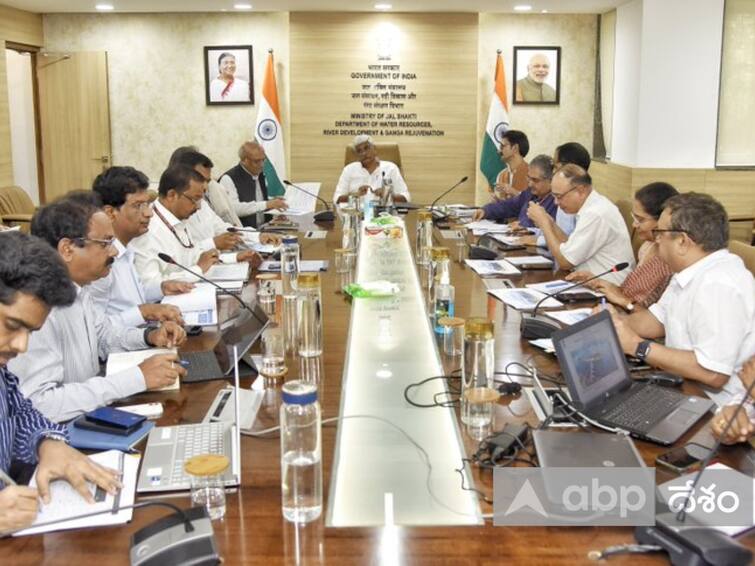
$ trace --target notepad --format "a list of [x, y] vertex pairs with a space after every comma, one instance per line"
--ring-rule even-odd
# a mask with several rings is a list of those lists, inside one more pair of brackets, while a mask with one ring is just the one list
[[[522, 288], [506, 289], [490, 289], [486, 292], [515, 309], [527, 311], [532, 311], [538, 302], [546, 296], [544, 294], [532, 289]], [[539, 308], [555, 308], [564, 306], [561, 302], [551, 297], [542, 302]]]
[[466, 259], [465, 263], [479, 275], [482, 277], [491, 276], [514, 275], [520, 275], [521, 271], [505, 260], [474, 260]]
[[591, 316], [592, 309], [588, 308], [582, 308], [578, 309], [553, 311], [546, 312], [546, 316], [552, 318], [565, 325], [569, 326]]
[[505, 260], [514, 265], [526, 269], [526, 266], [545, 267], [549, 267], [553, 266], [553, 261], [550, 259], [540, 255], [533, 255], [529, 256], [506, 257]]
[[245, 262], [237, 262], [239, 263], [217, 264], [213, 265], [205, 274], [206, 278], [216, 282], [225, 281], [230, 281], [245, 280], [248, 278], [249, 268], [249, 264]]
[[[109, 354], [107, 362], [105, 375], [108, 376], [136, 367], [149, 357], [161, 354], [177, 354], [176, 348], [152, 348], [150, 349], [139, 350], [124, 352], [118, 352]], [[176, 379], [174, 384], [154, 391], [167, 391], [180, 389], [180, 380]]]
[[[51, 500], [49, 504], [41, 503], [36, 520], [31, 527], [13, 535], [22, 536], [71, 529], [128, 523], [133, 515], [133, 509], [112, 512], [90, 517], [74, 519], [52, 525], [46, 524], [83, 514], [111, 510], [123, 506], [134, 505], [137, 474], [141, 455], [124, 454], [116, 449], [89, 455], [90, 459], [99, 464], [122, 472], [122, 489], [114, 495], [108, 494], [93, 484], [88, 484], [96, 502], [90, 505], [67, 481], [54, 481], [50, 483]], [[30, 487], [36, 487], [36, 473], [30, 483]]]
[[199, 283], [188, 293], [163, 297], [162, 304], [166, 304], [173, 305], [180, 309], [186, 325], [193, 326], [197, 325], [201, 326], [205, 326], [217, 324], [217, 303], [216, 288], [208, 283]]
[[144, 421], [138, 429], [126, 436], [84, 429], [74, 426], [73, 421], [67, 425], [69, 436], [69, 442], [72, 447], [83, 450], [107, 450], [111, 449], [127, 451], [131, 449], [143, 439], [150, 431], [154, 427], [154, 423], [149, 421]]

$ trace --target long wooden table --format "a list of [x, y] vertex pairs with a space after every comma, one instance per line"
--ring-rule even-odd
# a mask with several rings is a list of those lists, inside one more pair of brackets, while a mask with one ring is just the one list
[[[228, 495], [226, 518], [214, 523], [215, 537], [226, 564], [501, 564], [569, 564], [586, 562], [588, 551], [633, 541], [632, 529], [617, 527], [550, 528], [477, 526], [473, 527], [439, 527], [325, 528], [325, 509], [319, 521], [300, 527], [284, 521], [281, 514], [279, 437], [264, 438], [241, 437], [243, 487]], [[133, 521], [123, 526], [65, 532], [0, 541], [1, 564], [128, 564], [129, 539], [133, 533], [165, 514], [164, 510], [148, 508], [135, 511]], [[528, 361], [549, 374], [559, 372], [555, 359], [534, 349], [519, 337], [519, 315], [486, 295], [484, 284], [471, 270], [455, 261], [452, 266], [452, 282], [456, 288], [456, 307], [459, 317], [490, 316], [496, 325], [496, 370], [501, 370], [511, 361]], [[324, 351], [322, 358], [302, 368], [297, 360], [288, 360], [289, 372], [286, 379], [295, 379], [304, 372], [320, 372], [320, 399], [324, 418], [338, 415], [351, 305], [338, 290], [338, 275], [332, 267], [323, 275]], [[142, 394], [128, 402], [163, 401], [166, 410], [158, 425], [199, 422], [225, 380], [183, 385], [179, 393]], [[503, 397], [496, 409], [495, 428], [500, 429], [506, 422], [537, 422], [525, 396]], [[340, 226], [337, 221], [324, 240], [299, 239], [304, 259], [334, 259], [332, 250], [341, 246]], [[277, 424], [281, 383], [270, 383], [257, 421], [260, 427]], [[327, 424], [323, 428], [323, 470], [324, 504], [326, 504], [337, 427]], [[740, 469], [746, 469], [746, 451], [740, 447], [722, 449], [721, 460]], [[623, 555], [610, 558], [612, 564], [664, 563], [663, 557], [651, 555], [637, 556]], [[492, 472], [475, 468], [473, 474], [477, 488], [492, 497]], [[648, 466], [665, 448], [637, 440], [636, 445]], [[519, 280], [521, 284], [553, 278], [550, 271], [528, 271]], [[211, 346], [216, 337], [211, 331], [189, 343], [189, 349]], [[237, 308], [229, 299], [221, 301], [221, 319]], [[478, 442], [464, 435], [466, 454], [475, 452]], [[184, 508], [191, 504], [186, 494], [168, 500]], [[707, 423], [702, 422], [679, 442], [685, 442]], [[742, 542], [755, 549], [755, 537], [748, 535]], [[304, 221], [300, 230], [324, 229]], [[408, 228], [413, 235], [414, 214], [407, 216]], [[454, 248], [454, 241], [443, 242], [436, 232], [438, 243]], [[492, 507], [482, 502], [482, 511], [488, 513]], [[659, 481], [666, 479], [659, 469]], [[694, 386], [684, 387], [694, 393]]]

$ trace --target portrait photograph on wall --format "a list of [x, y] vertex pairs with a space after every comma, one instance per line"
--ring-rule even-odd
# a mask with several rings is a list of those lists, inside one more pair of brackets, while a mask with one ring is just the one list
[[561, 47], [555, 46], [514, 46], [514, 104], [560, 104], [560, 69]]
[[254, 104], [252, 45], [235, 45], [233, 46], [204, 46], [206, 98], [207, 105], [246, 104]]

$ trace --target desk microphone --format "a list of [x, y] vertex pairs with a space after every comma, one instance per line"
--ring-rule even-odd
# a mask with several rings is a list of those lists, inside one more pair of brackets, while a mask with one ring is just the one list
[[257, 229], [250, 227], [240, 228], [232, 226], [227, 228], [227, 232], [234, 233], [258, 233], [261, 231]]
[[288, 180], [283, 181], [286, 186], [292, 187], [306, 194], [315, 198], [324, 204], [326, 210], [314, 214], [313, 218], [315, 222], [333, 222], [335, 219], [335, 215], [326, 201], [318, 195], [311, 192], [299, 186], [292, 183]]
[[583, 281], [575, 283], [565, 288], [561, 288], [554, 292], [547, 294], [536, 303], [531, 315], [522, 314], [520, 329], [521, 336], [526, 339], [550, 338], [554, 332], [560, 329], [559, 324], [545, 317], [538, 317], [537, 314], [538, 309], [544, 301], [561, 293], [583, 285], [586, 283], [599, 278], [610, 273], [620, 272], [629, 266], [629, 262], [622, 262], [603, 272], [593, 276]]
[[226, 294], [230, 295], [232, 297], [259, 322], [264, 325], [268, 322], [263, 320], [243, 301], [234, 293], [228, 289], [223, 287], [217, 283], [206, 277], [193, 271], [187, 267], [175, 261], [170, 255], [161, 252], [157, 254], [159, 259], [168, 264], [177, 266], [198, 278], [212, 285]]
[[[430, 207], [430, 211], [432, 212], [436, 203], [441, 199], [452, 191], [460, 185], [468, 180], [468, 176], [464, 176], [455, 184], [450, 188], [444, 192], [431, 203]], [[445, 218], [448, 216], [447, 214], [440, 218]]]

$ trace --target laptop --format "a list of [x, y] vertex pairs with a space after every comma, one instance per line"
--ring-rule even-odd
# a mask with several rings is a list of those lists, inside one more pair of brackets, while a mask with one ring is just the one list
[[671, 445], [677, 440], [714, 406], [713, 402], [705, 398], [685, 395], [677, 390], [632, 380], [615, 330], [608, 311], [603, 311], [567, 328], [554, 332], [552, 339], [573, 403], [586, 416], [603, 425], [624, 430], [639, 438], [663, 445]]
[[[213, 350], [181, 352], [181, 357], [187, 364], [186, 368], [187, 374], [182, 378], [182, 382], [187, 383], [227, 378], [234, 367], [232, 354], [234, 346], [238, 348], [240, 358], [242, 358], [260, 336], [269, 323], [269, 319], [257, 302], [249, 306], [253, 312], [241, 310], [237, 316], [227, 321], [220, 329], [220, 338]], [[244, 367], [248, 370], [243, 373], [248, 375], [254, 368]]]
[[[184, 462], [197, 455], [210, 453], [226, 455], [231, 463], [221, 479], [226, 486], [239, 486], [241, 481], [241, 472], [239, 411], [239, 395], [233, 395], [234, 407], [234, 420], [163, 427], [156, 427], [150, 432], [141, 467], [137, 487], [137, 493], [177, 491], [189, 490], [191, 486], [190, 476], [184, 471]], [[239, 350], [235, 345], [232, 352], [234, 363], [234, 384], [237, 391], [239, 388], [239, 374], [238, 370]]]
[[533, 430], [533, 438], [539, 465], [544, 468], [551, 467], [557, 468], [570, 467], [590, 468], [613, 467], [645, 467], [644, 462], [640, 456], [632, 440], [625, 434], [614, 434], [591, 432], [574, 432], [539, 430]]

